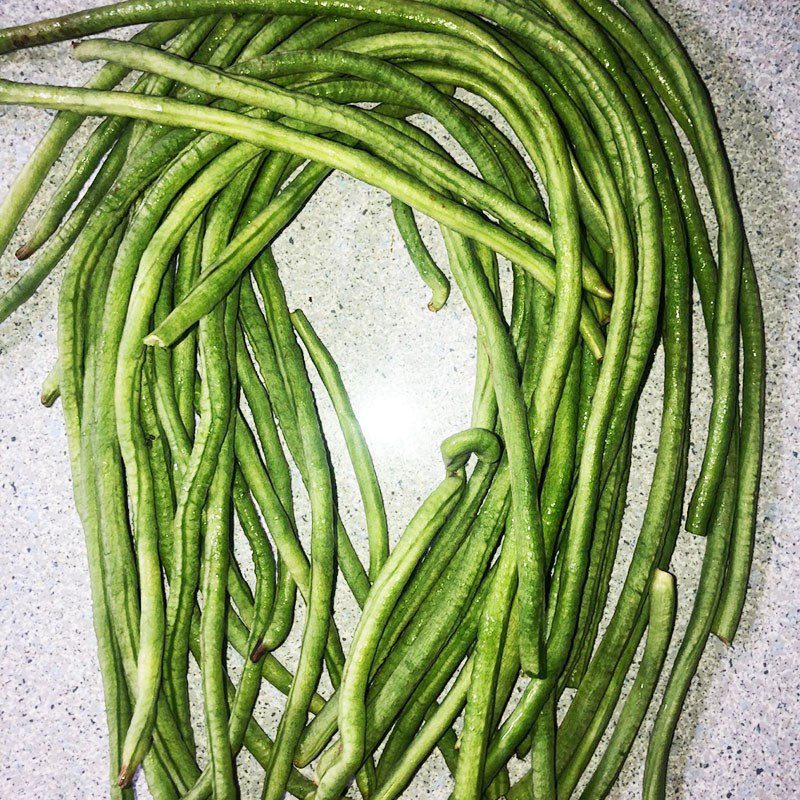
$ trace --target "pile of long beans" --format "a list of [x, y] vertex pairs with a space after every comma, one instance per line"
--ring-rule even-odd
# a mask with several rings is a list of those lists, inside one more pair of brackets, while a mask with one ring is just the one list
[[[762, 447], [765, 365], [760, 300], [730, 168], [706, 88], [674, 33], [647, 0], [149, 0], [134, 0], [0, 31], [0, 54], [140, 24], [130, 41], [93, 38], [74, 43], [75, 59], [106, 62], [83, 89], [0, 81], [0, 102], [55, 109], [55, 119], [0, 209], [0, 246], [5, 249], [69, 143], [90, 117], [100, 119], [63, 175], [16, 256], [33, 264], [0, 299], [0, 320], [10, 316], [61, 263], [57, 364], [42, 393], [48, 405], [60, 395], [68, 433], [77, 506], [84, 526], [109, 729], [112, 797], [128, 798], [140, 763], [155, 800], [237, 797], [237, 756], [246, 747], [265, 769], [263, 797], [340, 798], [351, 790], [373, 800], [399, 798], [437, 747], [452, 775], [453, 799], [605, 797], [617, 780], [663, 675], [668, 676], [649, 736], [642, 796], [664, 798], [670, 747], [683, 704], [711, 632], [729, 644], [742, 614], [752, 553]], [[426, 497], [392, 549], [378, 476], [336, 364], [301, 310], [290, 312], [272, 245], [335, 169], [389, 193], [398, 230], [437, 311], [447, 302], [452, 278], [476, 320], [478, 352], [471, 428], [443, 442], [444, 480]], [[684, 528], [706, 540], [700, 579], [677, 655], [665, 671], [677, 606], [675, 578], [667, 571], [685, 515], [689, 432], [694, 290], [705, 322], [713, 397], [702, 462]], [[654, 472], [641, 527], [614, 605], [608, 602], [626, 503], [638, 402], [657, 350], [664, 351], [663, 406]], [[337, 414], [363, 502], [368, 562], [363, 564], [339, 514], [332, 471], [308, 368], [316, 370]], [[253, 712], [265, 681], [285, 697], [276, 731], [264, 731]], [[337, 591], [352, 593], [362, 612], [344, 647], [334, 615]], [[418, 214], [438, 223], [449, 264], [437, 264], [418, 226]], [[707, 221], [691, 175], [696, 162], [714, 211]], [[194, 707], [188, 676], [192, 658], [200, 670], [202, 708]], [[302, 627], [296, 664], [280, 651], [296, 627]], [[297, 509], [299, 492], [310, 505], [310, 551]], [[431, 119], [447, 139], [429, 134]]]

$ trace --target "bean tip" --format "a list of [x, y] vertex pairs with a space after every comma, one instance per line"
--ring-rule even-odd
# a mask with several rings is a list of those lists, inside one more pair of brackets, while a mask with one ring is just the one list
[[117, 784], [119, 788], [123, 789], [127, 788], [131, 785], [133, 774], [128, 765], [122, 767], [117, 780]]
[[31, 257], [34, 253], [34, 249], [29, 244], [25, 244], [16, 251], [15, 256], [19, 261], [24, 261]]
[[707, 531], [705, 529], [702, 524], [690, 518], [686, 521], [685, 525], [685, 529], [687, 532], [699, 537], [704, 537], [707, 535]]
[[155, 347], [159, 347], [163, 348], [166, 347], [166, 344], [162, 338], [155, 333], [150, 333], [144, 338], [143, 342], [145, 346]]
[[267, 650], [262, 640], [254, 648], [250, 655], [251, 662], [256, 663], [266, 654]]

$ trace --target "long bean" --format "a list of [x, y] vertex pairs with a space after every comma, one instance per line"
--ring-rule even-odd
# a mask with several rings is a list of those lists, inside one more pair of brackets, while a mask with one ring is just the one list
[[[246, 747], [265, 771], [263, 797], [341, 798], [352, 782], [365, 799], [401, 796], [437, 747], [451, 773], [453, 798], [572, 797], [597, 749], [607, 744], [583, 796], [606, 797], [621, 772], [665, 670], [677, 603], [670, 563], [681, 528], [691, 452], [691, 279], [698, 288], [711, 374], [711, 416], [685, 527], [708, 538], [693, 608], [649, 736], [643, 796], [666, 796], [671, 742], [709, 635], [731, 642], [742, 614], [754, 544], [764, 418], [765, 357], [761, 303], [732, 174], [707, 91], [679, 40], [648, 0], [192, 0], [132, 0], [0, 31], [0, 53], [144, 24], [132, 40], [88, 39], [72, 49], [77, 59], [107, 62], [83, 89], [0, 81], [0, 101], [54, 109], [57, 117], [1, 207], [0, 242], [5, 249], [86, 116], [101, 118], [83, 153], [73, 159], [17, 256], [37, 260], [0, 299], [1, 322], [63, 262], [57, 364], [44, 384], [42, 402], [63, 401], [79, 516], [84, 527], [108, 724], [112, 797], [127, 799], [140, 762], [155, 800], [237, 796], [238, 753]], [[471, 428], [444, 441], [445, 479], [426, 494], [394, 547], [382, 487], [339, 367], [302, 310], [290, 311], [294, 265], [274, 246], [287, 231], [310, 233], [304, 210], [336, 170], [388, 194], [398, 232], [437, 312], [458, 292], [475, 323]], [[346, 517], [309, 373], [312, 363], [334, 408], [357, 487], [370, 563], [362, 565]], [[653, 471], [642, 516], [628, 511], [635, 439], [663, 350], [663, 384]], [[423, 216], [438, 225], [447, 259], [440, 267], [421, 231]], [[609, 737], [605, 737], [646, 629], [640, 669]], [[359, 606], [351, 631], [340, 616], [341, 582]], [[258, 721], [264, 704], [278, 712], [274, 742]], [[531, 760], [521, 780], [511, 786], [513, 755]], [[198, 768], [195, 737], [201, 724], [208, 761]], [[190, 657], [197, 666], [200, 694], [191, 692]], [[713, 209], [707, 220], [700, 201], [706, 190]], [[313, 765], [313, 784], [296, 770]]]

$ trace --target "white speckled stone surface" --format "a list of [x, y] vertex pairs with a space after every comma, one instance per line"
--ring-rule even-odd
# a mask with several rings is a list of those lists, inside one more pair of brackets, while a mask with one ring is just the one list
[[[751, 589], [742, 629], [732, 650], [712, 639], [685, 708], [671, 760], [669, 797], [759, 800], [799, 797], [800, 657], [800, 517], [798, 497], [800, 482], [800, 341], [798, 220], [800, 216], [800, 5], [794, 0], [660, 0], [659, 7], [675, 26], [709, 84], [734, 166], [764, 300], [769, 356], [767, 439], [759, 529]], [[59, 408], [47, 411], [38, 404], [39, 387], [55, 359], [55, 281], [50, 281], [32, 302], [0, 329], [0, 532], [0, 798], [39, 796], [72, 799], [102, 797], [107, 776], [104, 711], [96, 660], [82, 535], [72, 501], [65, 438]], [[468, 423], [474, 342], [471, 318], [458, 297], [436, 318], [425, 310], [425, 296], [392, 229], [386, 198], [340, 175], [330, 181], [278, 247], [292, 301], [304, 308], [338, 360], [375, 453], [395, 533], [438, 477], [437, 442]], [[0, 112], [0, 192], [4, 192], [46, 127], [46, 112], [3, 108]], [[69, 59], [66, 45], [0, 59], [0, 76], [16, 79], [78, 83], [88, 70]], [[658, 410], [658, 365], [643, 410], [623, 539], [628, 548], [636, 534], [649, 481], [652, 421]], [[88, 0], [1, 1], [0, 27], [84, 7]], [[683, 628], [704, 545], [684, 534], [673, 562], [683, 602], [679, 630]], [[328, 406], [321, 403], [339, 477], [342, 507], [353, 531], [359, 528], [354, 482], [350, 478]], [[440, 769], [427, 768], [405, 796], [445, 800], [447, 793]], [[639, 742], [613, 796], [629, 799], [638, 795], [644, 749]], [[698, 366], [695, 426], [702, 429], [708, 412], [707, 377]], [[0, 287], [10, 284], [19, 267], [7, 256], [0, 263]], [[258, 773], [249, 761], [243, 796], [255, 796]]]

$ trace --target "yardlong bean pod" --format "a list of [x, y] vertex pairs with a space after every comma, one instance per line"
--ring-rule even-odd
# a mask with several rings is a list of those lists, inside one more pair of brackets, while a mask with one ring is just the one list
[[[145, 24], [130, 42], [90, 39], [73, 50], [80, 60], [109, 61], [83, 90], [0, 81], [0, 101], [56, 109], [56, 120], [1, 208], [0, 241], [5, 249], [65, 147], [88, 115], [102, 118], [18, 253], [35, 264], [0, 300], [0, 321], [13, 312], [60, 262], [67, 261], [59, 302], [59, 360], [45, 387], [47, 403], [63, 398], [78, 509], [86, 533], [95, 621], [109, 723], [112, 796], [123, 798], [140, 762], [156, 800], [237, 796], [238, 752], [246, 746], [265, 770], [264, 798], [275, 800], [284, 793], [338, 800], [353, 783], [364, 798], [398, 798], [437, 746], [451, 771], [455, 800], [526, 796], [551, 800], [573, 796], [613, 714], [645, 628], [650, 627], [639, 674], [585, 797], [609, 792], [656, 693], [674, 620], [674, 580], [666, 574], [681, 524], [689, 456], [692, 362], [690, 277], [697, 286], [709, 345], [712, 413], [686, 527], [708, 535], [700, 583], [688, 623], [650, 739], [643, 795], [664, 797], [670, 742], [709, 633], [731, 641], [742, 612], [753, 545], [763, 434], [765, 365], [760, 299], [732, 177], [707, 91], [677, 38], [647, 0], [263, 0], [134, 0], [0, 31], [0, 53]], [[477, 357], [471, 428], [444, 443], [447, 477], [423, 502], [394, 548], [378, 475], [340, 371], [316, 333], [313, 306], [289, 313], [293, 269], [273, 246], [337, 169], [389, 194], [396, 224], [437, 311], [457, 287], [476, 323]], [[618, 595], [609, 588], [629, 536], [633, 445], [657, 350], [664, 353], [664, 384], [651, 486]], [[350, 531], [299, 339], [319, 373], [343, 430], [364, 511]], [[259, 723], [262, 678], [285, 694], [274, 744]], [[706, 222], [683, 143], [689, 140], [714, 208]], [[358, 620], [340, 616], [338, 570], [356, 599]], [[438, 224], [448, 261], [436, 264], [422, 218]], [[511, 787], [514, 753], [531, 756], [532, 773]], [[193, 741], [200, 721], [210, 760], [201, 773]], [[189, 655], [199, 668], [201, 710], [189, 688]], [[358, 557], [359, 533], [369, 544], [368, 570]], [[300, 643], [299, 656], [277, 651], [288, 640]], [[296, 772], [312, 764], [315, 784]], [[115, 89], [132, 70], [131, 90]]]

